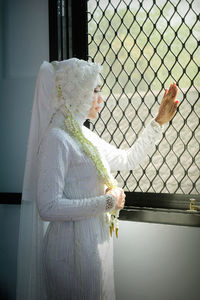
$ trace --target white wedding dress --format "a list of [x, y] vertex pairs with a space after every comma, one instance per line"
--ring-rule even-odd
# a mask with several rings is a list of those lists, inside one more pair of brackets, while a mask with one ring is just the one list
[[[112, 208], [107, 206], [107, 198], [105, 194], [105, 187], [100, 181], [95, 167], [89, 157], [83, 153], [77, 141], [62, 129], [64, 122], [64, 117], [61, 112], [57, 112], [40, 146], [39, 153], [39, 167], [37, 197], [37, 206], [41, 218], [49, 223], [43, 242], [43, 280], [45, 280], [48, 300], [110, 300], [115, 299], [113, 264], [113, 241], [109, 233], [109, 228], [105, 221], [105, 212]], [[152, 150], [161, 136], [162, 128], [154, 120], [145, 128], [142, 135], [129, 150], [120, 150], [107, 143], [86, 127], [82, 127], [85, 137], [93, 143], [99, 150], [102, 160], [109, 171], [134, 169]], [[112, 206], [116, 206], [113, 200]]]

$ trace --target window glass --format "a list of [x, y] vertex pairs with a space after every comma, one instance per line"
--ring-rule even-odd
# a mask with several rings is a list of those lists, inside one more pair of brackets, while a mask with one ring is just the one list
[[181, 1], [175, 0], [142, 0], [128, 1], [88, 0], [88, 43], [89, 59], [96, 62], [100, 62], [103, 66], [102, 79], [103, 86], [102, 91], [106, 101], [103, 109], [97, 121], [92, 124], [91, 128], [109, 142], [123, 149], [132, 145], [141, 133], [144, 127], [157, 112], [165, 89], [174, 81], [179, 85], [178, 99], [180, 103], [176, 116], [166, 127], [162, 141], [157, 145], [153, 154], [149, 157], [136, 169], [130, 172], [119, 172], [115, 174], [120, 185], [127, 191], [166, 193], [196, 194], [200, 192], [199, 168], [200, 164], [199, 148], [200, 134], [199, 126], [200, 106], [199, 100], [200, 82], [199, 68], [200, 62], [200, 49], [199, 45], [200, 31], [200, 23], [199, 18], [200, 8], [198, 0], [185, 0]]

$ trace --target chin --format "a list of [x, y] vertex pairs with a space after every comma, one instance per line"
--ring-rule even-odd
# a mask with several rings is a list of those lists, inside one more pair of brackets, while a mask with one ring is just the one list
[[94, 120], [98, 117], [96, 116], [92, 116], [88, 117], [90, 120]]
[[96, 113], [90, 114], [89, 113], [88, 119], [89, 119], [93, 120], [97, 118], [98, 114], [99, 113], [94, 112]]

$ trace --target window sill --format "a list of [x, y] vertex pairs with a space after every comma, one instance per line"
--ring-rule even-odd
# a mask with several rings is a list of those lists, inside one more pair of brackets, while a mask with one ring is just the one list
[[[129, 221], [143, 222], [165, 224], [177, 225], [188, 226], [200, 227], [200, 211], [188, 211], [189, 207], [189, 202], [190, 198], [196, 198], [196, 204], [200, 206], [200, 195], [181, 195], [148, 193], [132, 192], [126, 192], [126, 205], [123, 210], [120, 211], [119, 219]], [[21, 204], [21, 193], [0, 193], [0, 204]]]
[[142, 207], [127, 206], [129, 207], [124, 207], [124, 209], [120, 211], [120, 214], [119, 219], [122, 220], [130, 221], [143, 222], [153, 223], [164, 224], [172, 225], [187, 226], [200, 227], [200, 211], [191, 211], [176, 209], [151, 208], [147, 207]]

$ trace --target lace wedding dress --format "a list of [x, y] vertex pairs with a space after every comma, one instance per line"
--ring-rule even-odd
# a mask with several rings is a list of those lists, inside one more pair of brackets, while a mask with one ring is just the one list
[[[104, 190], [104, 186], [99, 180], [96, 169], [91, 162], [89, 157], [84, 154], [75, 140], [63, 130], [59, 128], [59, 122], [61, 128], [64, 121], [64, 116], [58, 112], [40, 148], [39, 158], [40, 164], [38, 192], [38, 207], [41, 218], [50, 222], [45, 236], [44, 243], [43, 259], [48, 295], [48, 299], [56, 300], [65, 299], [100, 299], [108, 300], [115, 299], [113, 268], [113, 242], [109, 235], [109, 229], [105, 221], [104, 213], [112, 208], [114, 204], [110, 206], [106, 205], [107, 197]], [[152, 148], [160, 135], [150, 123], [149, 126], [144, 130], [143, 134], [133, 147], [127, 151], [118, 149], [108, 144], [93, 133], [88, 128], [83, 127], [84, 134], [99, 150], [102, 160], [109, 171], [134, 169]]]
[[83, 152], [80, 143], [65, 130], [64, 122], [65, 116], [59, 107], [63, 104], [56, 100], [54, 82], [60, 84], [65, 96], [65, 103], [82, 129], [83, 134], [99, 151], [103, 163], [109, 173], [118, 170], [132, 170], [150, 153], [161, 136], [162, 129], [153, 119], [144, 130], [142, 135], [130, 149], [126, 150], [117, 149], [103, 140], [83, 125], [92, 101], [93, 90], [96, 84], [99, 71], [96, 65], [75, 59], [56, 63], [57, 78], [51, 64], [44, 62], [37, 80], [35, 98], [33, 108], [27, 155], [22, 202], [20, 228], [18, 259], [17, 300], [110, 300], [115, 299], [113, 264], [113, 242], [109, 232], [109, 227], [105, 220], [105, 215], [115, 207], [115, 199], [110, 195], [105, 195], [105, 185], [99, 178], [97, 169], [87, 154]]

